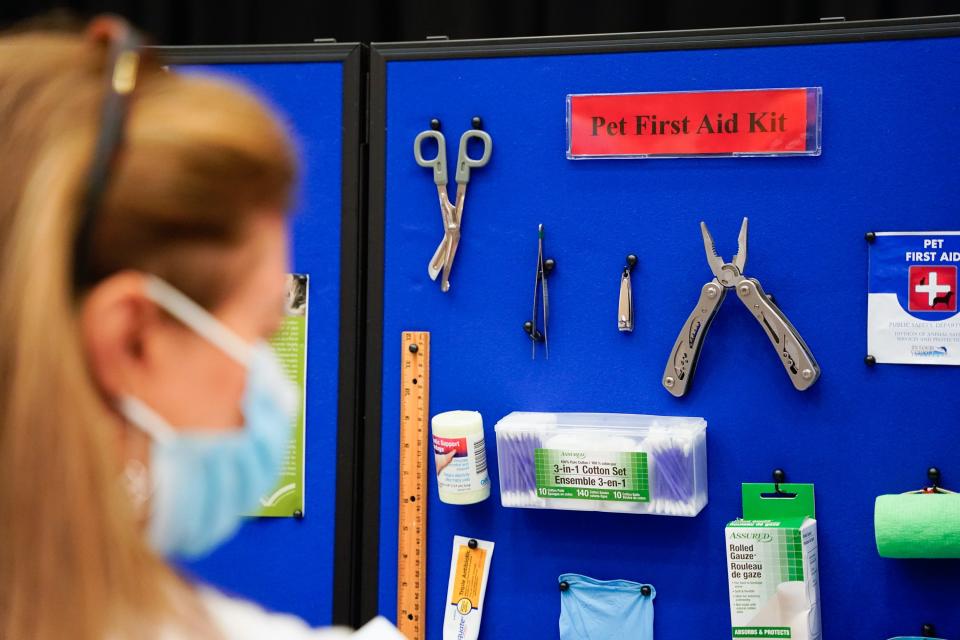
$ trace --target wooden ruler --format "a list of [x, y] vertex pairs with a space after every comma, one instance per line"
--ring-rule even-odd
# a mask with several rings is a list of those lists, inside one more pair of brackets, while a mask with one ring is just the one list
[[423, 640], [425, 636], [426, 557], [428, 461], [432, 448], [429, 444], [429, 332], [407, 332], [402, 333], [399, 482], [398, 582], [397, 593], [397, 627], [409, 640]]

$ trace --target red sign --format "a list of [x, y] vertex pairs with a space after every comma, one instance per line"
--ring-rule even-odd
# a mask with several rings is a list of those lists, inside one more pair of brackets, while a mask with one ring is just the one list
[[957, 266], [931, 266], [911, 265], [908, 277], [909, 282], [908, 305], [908, 310], [925, 312], [938, 311], [955, 313], [957, 309], [956, 289], [957, 285]]
[[820, 88], [583, 95], [569, 95], [567, 99], [568, 115], [568, 158], [769, 155], [820, 155]]

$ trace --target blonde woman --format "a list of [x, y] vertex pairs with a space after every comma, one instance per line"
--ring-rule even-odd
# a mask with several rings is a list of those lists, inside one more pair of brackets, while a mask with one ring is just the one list
[[[184, 581], [163, 557], [205, 553], [234, 532], [239, 518], [273, 482], [282, 452], [292, 391], [262, 341], [276, 328], [284, 311], [287, 258], [285, 213], [296, 164], [287, 136], [272, 114], [247, 93], [222, 83], [168, 73], [139, 52], [136, 35], [118, 20], [100, 19], [84, 35], [36, 32], [0, 37], [0, 636], [3, 640], [204, 639], [314, 639], [343, 637], [347, 632], [310, 630], [296, 618], [269, 614], [253, 605]], [[402, 637], [380, 619], [357, 635], [368, 639]]]

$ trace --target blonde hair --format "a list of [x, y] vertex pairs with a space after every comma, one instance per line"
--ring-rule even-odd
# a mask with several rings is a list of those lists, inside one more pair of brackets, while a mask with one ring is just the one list
[[[117, 430], [88, 371], [79, 336], [77, 312], [84, 293], [73, 288], [73, 250], [105, 85], [105, 50], [73, 34], [33, 32], [0, 38], [0, 640], [135, 638], [176, 616], [178, 595], [185, 591], [175, 574], [147, 547], [122, 484]], [[149, 63], [142, 66], [126, 127], [126, 140], [115, 166], [92, 233], [89, 270], [97, 279], [128, 268], [155, 272], [206, 306], [214, 306], [240, 275], [218, 272], [218, 252], [237, 245], [251, 216], [285, 209], [294, 174], [293, 151], [281, 124], [255, 97], [226, 83], [169, 73]]]

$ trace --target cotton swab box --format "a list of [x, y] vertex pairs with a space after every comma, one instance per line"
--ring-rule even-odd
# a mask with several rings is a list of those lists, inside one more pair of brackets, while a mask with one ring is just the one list
[[495, 426], [502, 506], [548, 509], [605, 511], [693, 517], [707, 504], [706, 423], [702, 418], [669, 417], [624, 414], [594, 414], [513, 412]]

